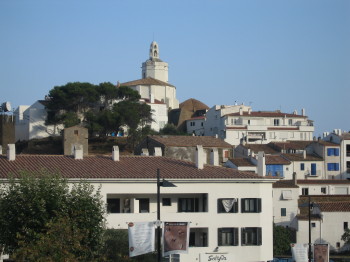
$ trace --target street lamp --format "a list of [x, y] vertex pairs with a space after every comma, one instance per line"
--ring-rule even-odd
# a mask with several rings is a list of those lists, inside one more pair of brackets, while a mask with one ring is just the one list
[[157, 228], [157, 261], [160, 262], [161, 262], [161, 251], [160, 253], [161, 245], [161, 239], [160, 220], [160, 187], [175, 187], [177, 186], [163, 178], [163, 180], [164, 181], [160, 182], [160, 170], [158, 167], [157, 172], [157, 219], [158, 223]]

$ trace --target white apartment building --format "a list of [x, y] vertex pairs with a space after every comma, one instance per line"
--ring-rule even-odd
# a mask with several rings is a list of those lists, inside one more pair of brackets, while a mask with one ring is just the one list
[[204, 165], [202, 147], [198, 145], [197, 163], [157, 156], [119, 156], [119, 150], [115, 147], [112, 156], [93, 156], [83, 157], [82, 151], [74, 153], [79, 160], [70, 157], [49, 155], [19, 155], [9, 154], [11, 161], [4, 156], [0, 156], [0, 164], [1, 168], [0, 178], [5, 181], [10, 173], [16, 174], [20, 170], [39, 170], [43, 168], [58, 171], [71, 182], [80, 181], [81, 178], [99, 188], [108, 208], [107, 223], [108, 228], [126, 229], [129, 222], [136, 222], [157, 221], [157, 188], [156, 183], [157, 169], [160, 169], [160, 177], [172, 182], [177, 187], [161, 187], [160, 191], [161, 203], [160, 209], [162, 221], [177, 222], [190, 222], [190, 228], [189, 253], [180, 255], [180, 262], [207, 261], [209, 255], [225, 256], [232, 261], [268, 261], [273, 259], [273, 220], [272, 183], [276, 180], [260, 177], [252, 173], [244, 172], [212, 165]]
[[14, 112], [16, 118], [15, 131], [15, 135], [16, 141], [21, 140], [27, 141], [32, 139], [39, 138], [43, 138], [51, 136], [58, 136], [63, 129], [64, 128], [62, 124], [54, 125], [46, 125], [47, 112], [45, 106], [46, 100], [39, 100], [30, 106], [19, 106]]
[[295, 111], [292, 113], [285, 113], [278, 111], [252, 111], [252, 107], [243, 105], [226, 106], [228, 105], [217, 105], [209, 109], [206, 115], [206, 121], [204, 125], [205, 131], [205, 135], [210, 136], [216, 135], [233, 145], [238, 145], [243, 142], [261, 144], [266, 144], [272, 141], [303, 140], [309, 141], [313, 139], [313, 134], [314, 130], [313, 121], [308, 119], [303, 108], [301, 116]]
[[335, 129], [333, 132], [329, 134], [325, 133], [325, 137], [322, 140], [334, 143], [341, 145], [340, 146], [340, 174], [344, 180], [345, 179], [350, 178], [350, 133], [343, 132], [339, 129]]

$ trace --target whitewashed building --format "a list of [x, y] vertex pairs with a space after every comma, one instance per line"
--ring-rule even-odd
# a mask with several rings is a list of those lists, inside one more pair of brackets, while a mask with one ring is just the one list
[[10, 173], [16, 174], [21, 170], [39, 170], [43, 168], [50, 170], [58, 171], [71, 182], [80, 181], [81, 178], [99, 188], [108, 208], [107, 223], [108, 228], [126, 229], [129, 222], [136, 222], [155, 221], [157, 217], [157, 197], [156, 174], [159, 167], [161, 177], [173, 183], [177, 187], [161, 187], [161, 220], [173, 222], [190, 222], [189, 254], [180, 254], [180, 262], [207, 261], [209, 255], [227, 257], [228, 261], [269, 261], [273, 258], [272, 219], [273, 208], [272, 201], [272, 183], [276, 180], [260, 177], [254, 174], [211, 165], [204, 165], [202, 147], [198, 145], [198, 154], [196, 163], [157, 156], [119, 156], [119, 150], [115, 147], [112, 156], [92, 156], [84, 157], [79, 153], [79, 160], [72, 157], [47, 155], [23, 155], [13, 156], [11, 161], [4, 156], [0, 156], [0, 163], [1, 169], [0, 178], [5, 181]]
[[20, 106], [16, 109], [14, 113], [16, 116], [15, 132], [16, 140], [26, 141], [37, 138], [43, 138], [51, 136], [59, 136], [61, 131], [63, 130], [63, 124], [55, 125], [46, 125], [47, 112], [45, 106], [46, 100], [39, 100], [30, 106]]
[[303, 140], [312, 140], [314, 130], [313, 121], [308, 119], [303, 108], [300, 116], [295, 110], [293, 113], [284, 113], [278, 110], [276, 111], [252, 111], [252, 107], [243, 105], [230, 106], [224, 105], [217, 105], [209, 109], [206, 115], [206, 121], [204, 125], [205, 129], [205, 135], [211, 136], [216, 135], [233, 145], [238, 145], [244, 142], [249, 143], [266, 144], [272, 141]]

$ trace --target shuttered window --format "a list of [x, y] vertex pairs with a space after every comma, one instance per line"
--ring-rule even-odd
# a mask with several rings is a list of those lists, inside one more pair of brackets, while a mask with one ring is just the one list
[[238, 228], [218, 228], [218, 246], [237, 246], [239, 241], [238, 230]]
[[262, 229], [259, 227], [248, 227], [244, 228], [241, 228], [241, 245], [244, 246], [257, 246], [262, 245]]
[[261, 211], [261, 199], [259, 198], [245, 198], [241, 199], [241, 212], [244, 213], [260, 213]]

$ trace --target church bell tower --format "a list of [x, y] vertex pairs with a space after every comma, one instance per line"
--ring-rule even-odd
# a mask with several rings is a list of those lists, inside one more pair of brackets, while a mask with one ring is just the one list
[[149, 54], [149, 58], [146, 62], [142, 63], [142, 78], [144, 78], [151, 77], [164, 82], [168, 82], [168, 63], [162, 61], [159, 57], [159, 47], [157, 43], [158, 42], [153, 41], [150, 46]]

